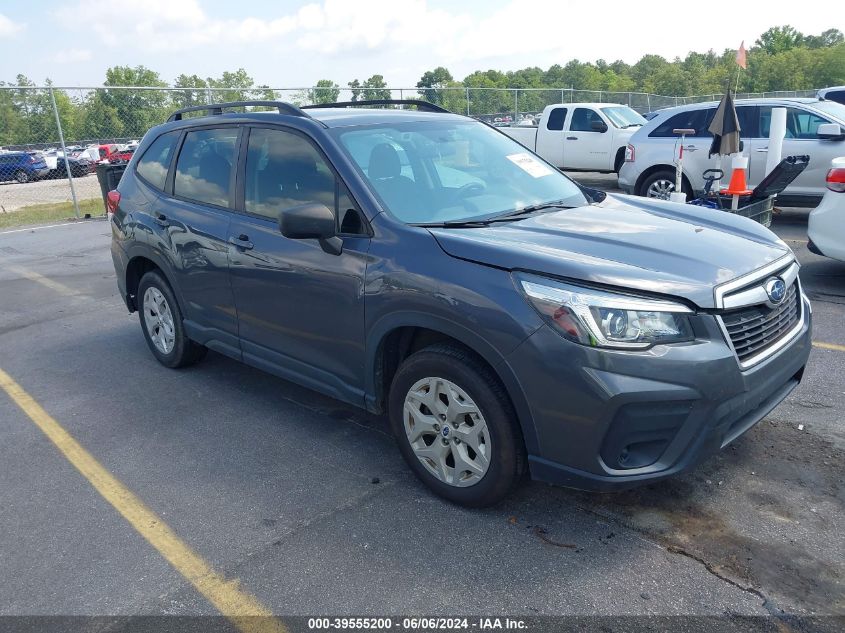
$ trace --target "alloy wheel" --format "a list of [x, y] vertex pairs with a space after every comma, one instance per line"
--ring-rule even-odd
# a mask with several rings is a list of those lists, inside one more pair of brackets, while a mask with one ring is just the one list
[[416, 382], [406, 394], [403, 409], [403, 427], [413, 452], [427, 470], [439, 480], [451, 486], [467, 487], [478, 483], [486, 474], [490, 464], [491, 440], [486, 422], [479, 408], [466, 392], [453, 382], [439, 377], [426, 377]]
[[173, 350], [175, 343], [175, 329], [173, 315], [166, 299], [162, 293], [155, 287], [148, 287], [144, 294], [143, 303], [145, 325], [150, 338], [157, 349], [164, 354], [168, 354]]
[[647, 188], [647, 197], [668, 200], [671, 193], [675, 191], [674, 182], [667, 179], [657, 179]]

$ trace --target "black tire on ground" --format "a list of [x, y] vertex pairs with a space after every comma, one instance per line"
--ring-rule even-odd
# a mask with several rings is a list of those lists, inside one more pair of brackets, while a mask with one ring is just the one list
[[[447, 344], [437, 344], [416, 352], [404, 361], [394, 377], [390, 390], [388, 408], [390, 426], [404, 458], [417, 477], [437, 494], [455, 503], [470, 507], [482, 507], [491, 505], [506, 497], [524, 475], [526, 462], [525, 448], [517, 417], [505, 389], [490, 368], [473, 353], [461, 347]], [[414, 452], [404, 429], [404, 407], [406, 395], [416, 382], [429, 376], [449, 380], [462, 389], [478, 407], [487, 425], [491, 444], [490, 462], [487, 471], [476, 484], [465, 487], [457, 487], [441, 481], [426, 469]]]
[[19, 170], [14, 173], [15, 179], [18, 183], [25, 183], [29, 182], [30, 178], [28, 174], [23, 170]]
[[[660, 181], [668, 181], [671, 185], [670, 189], [674, 191], [675, 174], [674, 170], [666, 169], [661, 169], [649, 175], [641, 184], [637, 194], [646, 197], [657, 197], [655, 196], [649, 196], [649, 189], [656, 183]], [[688, 200], [692, 198], [692, 192], [687, 182], [684, 178], [682, 181], [682, 190], [686, 195]], [[668, 199], [668, 195], [667, 197], [663, 199]]]
[[[195, 342], [187, 337], [182, 320], [182, 314], [174, 293], [168, 283], [158, 271], [150, 271], [143, 276], [138, 286], [136, 298], [140, 323], [145, 338], [152, 353], [161, 364], [171, 368], [185, 367], [196, 363], [202, 359], [208, 351], [206, 347]], [[166, 354], [156, 347], [147, 328], [144, 311], [149, 309], [144, 304], [146, 291], [151, 288], [155, 288], [163, 295], [172, 314], [175, 338], [175, 342], [170, 352]]]

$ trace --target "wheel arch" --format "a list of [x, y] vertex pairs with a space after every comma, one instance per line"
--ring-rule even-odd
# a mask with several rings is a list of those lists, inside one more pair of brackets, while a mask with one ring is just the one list
[[137, 290], [141, 279], [147, 272], [156, 271], [163, 276], [176, 296], [178, 302], [184, 309], [184, 303], [179, 289], [168, 269], [162, 257], [153, 251], [146, 249], [139, 249], [130, 253], [125, 272], [126, 303], [132, 313], [137, 310]]
[[504, 356], [481, 336], [454, 322], [427, 314], [404, 313], [392, 315], [380, 321], [370, 332], [367, 338], [365, 401], [367, 409], [375, 413], [384, 412], [390, 385], [396, 372], [402, 361], [416, 351], [437, 343], [450, 343], [464, 348], [480, 359], [501, 382], [516, 413], [527, 452], [537, 454], [538, 443], [530, 408], [520, 384]]

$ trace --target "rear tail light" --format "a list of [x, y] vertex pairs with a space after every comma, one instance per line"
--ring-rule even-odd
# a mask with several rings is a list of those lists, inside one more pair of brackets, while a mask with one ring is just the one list
[[625, 159], [624, 157], [625, 162], [634, 162], [635, 158], [635, 149], [633, 145], [627, 144], [625, 152]]
[[32, 165], [33, 164], [39, 161], [38, 160], [35, 156], [31, 155], [29, 157], [29, 161]]
[[832, 191], [841, 193], [845, 191], [845, 168], [831, 168], [827, 174], [826, 180], [827, 188]]
[[107, 209], [107, 213], [110, 219], [114, 214], [118, 207], [121, 197], [120, 193], [116, 190], [112, 190], [108, 192], [106, 202]]

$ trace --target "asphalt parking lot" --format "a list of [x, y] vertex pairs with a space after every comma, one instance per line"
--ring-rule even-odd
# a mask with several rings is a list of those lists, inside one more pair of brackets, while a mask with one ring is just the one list
[[[806, 248], [806, 210], [783, 210], [772, 227], [798, 254], [804, 287], [813, 302], [815, 347], [803, 383], [766, 419], [722, 453], [687, 475], [632, 491], [599, 495], [528, 483], [501, 505], [484, 511], [463, 510], [431, 496], [406, 469], [383, 420], [212, 353], [198, 366], [177, 372], [160, 366], [147, 349], [135, 315], [129, 316], [118, 295], [109, 250], [109, 227], [103, 220], [0, 233], [0, 545], [0, 615], [213, 615], [230, 598], [280, 616], [411, 614], [442, 615], [775, 616], [755, 623], [759, 630], [842, 630], [845, 607], [845, 331], [845, 264], [810, 254]], [[584, 182], [601, 186], [607, 178], [587, 176]], [[791, 615], [820, 617], [797, 623]], [[741, 631], [750, 621], [730, 620]]]

